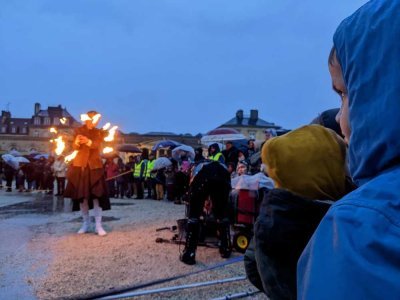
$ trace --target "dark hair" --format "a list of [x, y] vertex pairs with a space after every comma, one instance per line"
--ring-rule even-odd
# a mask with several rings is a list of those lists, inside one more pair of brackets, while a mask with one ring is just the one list
[[89, 115], [93, 115], [93, 116], [97, 114], [98, 114], [98, 112], [93, 110], [92, 111], [88, 111], [87, 113], [88, 117]]
[[337, 60], [336, 55], [336, 51], [334, 45], [331, 50], [329, 55], [328, 62], [329, 66], [333, 66], [336, 60]]

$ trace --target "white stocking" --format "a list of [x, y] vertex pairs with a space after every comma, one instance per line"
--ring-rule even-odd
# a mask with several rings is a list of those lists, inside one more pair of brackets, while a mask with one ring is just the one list
[[99, 236], [103, 236], [107, 234], [105, 230], [103, 229], [102, 224], [102, 208], [100, 207], [98, 199], [94, 199], [93, 201], [94, 207], [94, 213], [96, 225], [95, 229]]

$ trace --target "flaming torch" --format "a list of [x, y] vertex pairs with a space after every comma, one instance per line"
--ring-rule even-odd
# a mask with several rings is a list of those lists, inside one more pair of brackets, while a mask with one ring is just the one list
[[102, 154], [106, 154], [111, 153], [115, 150], [111, 147], [105, 147], [102, 152], [104, 153]]
[[114, 139], [115, 134], [118, 127], [119, 126], [113, 126], [112, 128], [108, 130], [108, 136], [104, 138], [104, 141], [109, 142], [113, 141]]
[[76, 150], [74, 151], [70, 154], [65, 157], [64, 161], [67, 163], [68, 163], [74, 159], [78, 153], [78, 151]]
[[61, 155], [63, 152], [65, 148], [65, 141], [64, 143], [63, 138], [64, 137], [60, 136], [58, 137], [52, 141], [55, 141], [56, 143], [56, 147], [55, 152], [57, 155]]
[[[49, 142], [56, 143], [56, 147], [55, 152], [57, 155], [61, 155], [64, 151], [66, 147], [62, 134], [53, 139]], [[108, 135], [104, 139], [105, 142], [109, 142], [113, 141], [117, 130], [118, 126], [111, 127], [111, 123], [107, 123], [103, 126], [102, 130], [107, 131]], [[80, 118], [82, 122], [91, 121], [94, 125], [98, 122], [101, 117], [101, 114], [97, 114], [91, 117], [87, 114], [80, 114]], [[80, 150], [76, 150], [71, 153], [65, 157], [65, 162], [68, 163], [74, 159]], [[101, 151], [105, 154], [111, 153], [115, 150], [111, 147], [106, 147]], [[54, 128], [50, 128], [50, 132], [56, 135], [58, 134], [58, 130]], [[61, 124], [66, 124], [67, 120], [65, 117], [60, 119]]]

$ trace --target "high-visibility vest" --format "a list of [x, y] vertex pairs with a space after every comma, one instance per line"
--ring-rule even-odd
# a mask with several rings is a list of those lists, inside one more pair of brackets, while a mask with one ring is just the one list
[[151, 172], [153, 170], [155, 162], [155, 160], [151, 160], [153, 161], [148, 161], [147, 164], [146, 176], [144, 177], [148, 178], [152, 177]]
[[[136, 163], [135, 166], [134, 173], [134, 177], [136, 178], [140, 177], [141, 173], [142, 163], [143, 165], [143, 161], [143, 160], [139, 162], [141, 163]], [[145, 175], [145, 172], [144, 173]]]
[[209, 159], [215, 161], [219, 161], [219, 159], [223, 154], [220, 152], [215, 155], [209, 157]]

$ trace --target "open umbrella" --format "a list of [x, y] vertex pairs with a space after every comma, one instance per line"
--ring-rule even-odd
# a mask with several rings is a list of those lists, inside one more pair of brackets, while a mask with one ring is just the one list
[[195, 151], [194, 150], [191, 146], [185, 145], [180, 145], [172, 150], [172, 157], [176, 160], [180, 160], [181, 156], [184, 155], [188, 157], [189, 159], [194, 160], [195, 155]]
[[26, 158], [21, 156], [22, 157], [15, 157], [16, 161], [19, 163], [30, 163], [29, 159]]
[[164, 168], [169, 166], [173, 164], [172, 163], [169, 158], [164, 157], [160, 157], [155, 160], [153, 170], [156, 170]]
[[142, 150], [137, 147], [137, 146], [130, 144], [122, 144], [124, 145], [120, 145], [117, 147], [117, 151], [121, 152], [134, 153], [142, 153]]
[[7, 154], [9, 154], [15, 157], [22, 156], [20, 152], [16, 150], [12, 150]]
[[39, 155], [35, 155], [33, 158], [36, 160], [38, 160], [42, 158], [42, 157], [46, 159], [48, 159], [49, 155], [47, 154], [37, 154]]
[[156, 144], [152, 147], [152, 151], [155, 151], [162, 148], [167, 148], [172, 149], [176, 147], [181, 145], [180, 143], [172, 140], [163, 140], [156, 142]]
[[1, 156], [5, 163], [7, 164], [16, 170], [19, 168], [19, 163], [13, 155], [9, 154], [5, 154]]
[[228, 141], [242, 140], [247, 138], [245, 136], [235, 129], [231, 128], [225, 128], [221, 127], [210, 131], [205, 135], [201, 138], [201, 143], [208, 146], [213, 143], [224, 143]]

